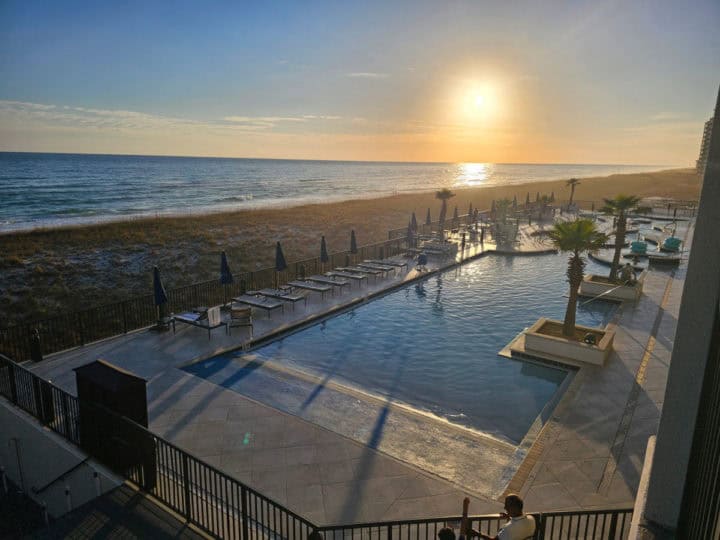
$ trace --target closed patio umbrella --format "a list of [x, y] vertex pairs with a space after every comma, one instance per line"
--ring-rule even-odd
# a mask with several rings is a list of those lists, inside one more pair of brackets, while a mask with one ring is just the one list
[[441, 235], [441, 239], [444, 238], [444, 231], [447, 209], [447, 204], [444, 198], [442, 201], [440, 213], [439, 218], [439, 230]]
[[459, 218], [458, 207], [456, 206], [455, 205], [454, 210], [452, 222], [452, 229], [457, 229], [459, 226]]
[[329, 261], [329, 256], [327, 250], [325, 237], [324, 234], [321, 238], [320, 257], [321, 267], [321, 271], [325, 272], [324, 271], [324, 264]]
[[529, 191], [526, 196], [526, 200], [525, 204], [526, 208], [529, 207], [530, 203], [530, 198]]
[[418, 227], [418, 226], [415, 213], [413, 210], [410, 225], [412, 227], [413, 231], [417, 231]]
[[414, 246], [414, 231], [412, 227], [412, 222], [409, 222], [407, 230], [406, 240], [409, 248], [413, 248]]
[[160, 274], [158, 267], [154, 265], [153, 270], [153, 283], [154, 303], [158, 308], [158, 315], [159, 317], [158, 324], [161, 324], [166, 312], [165, 306], [168, 301], [167, 294], [161, 281]]
[[425, 225], [430, 226], [432, 222], [431, 220], [430, 209], [430, 208], [427, 209], [426, 220]]
[[276, 269], [276, 288], [279, 287], [279, 273], [287, 269], [287, 265], [279, 240], [276, 244], [275, 271]]
[[513, 210], [517, 210], [517, 196], [515, 195], [513, 199], [513, 203], [512, 204]]
[[223, 286], [224, 294], [224, 304], [227, 304], [227, 285], [233, 284], [233, 276], [230, 270], [227, 259], [226, 252], [222, 250], [221, 254], [220, 275], [220, 282]]

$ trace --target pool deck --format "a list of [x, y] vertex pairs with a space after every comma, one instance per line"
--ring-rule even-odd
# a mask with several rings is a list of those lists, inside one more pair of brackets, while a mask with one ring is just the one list
[[[650, 271], [640, 302], [619, 308], [615, 351], [604, 368], [586, 367], [580, 369], [552, 416], [536, 438], [517, 449], [490, 441], [471, 438], [451, 447], [457, 436], [452, 430], [437, 428], [404, 432], [409, 423], [384, 423], [388, 408], [379, 407], [376, 426], [381, 428], [380, 442], [371, 447], [293, 415], [289, 415], [181, 370], [183, 366], [242, 346], [249, 336], [245, 328], [235, 328], [230, 336], [217, 329], [209, 341], [206, 330], [178, 325], [177, 334], [144, 330], [54, 355], [29, 369], [75, 394], [74, 368], [101, 357], [148, 380], [150, 429], [319, 525], [417, 518], [459, 514], [463, 496], [471, 495], [471, 514], [500, 512], [503, 489], [488, 489], [504, 478], [502, 485], [525, 496], [529, 511], [623, 507], [632, 506], [648, 437], [657, 432], [685, 272], [683, 265], [672, 275]], [[256, 340], [341, 310], [418, 277], [416, 269], [407, 271], [320, 299], [320, 294], [311, 293], [307, 306], [254, 318]], [[432, 271], [493, 250], [526, 252], [548, 249], [530, 234], [537, 226], [520, 228], [520, 245], [470, 244], [454, 261], [431, 258], [428, 267]], [[414, 453], [405, 453], [408, 447], [421, 447]], [[494, 478], [490, 484], [482, 482], [485, 476]], [[421, 453], [426, 461], [413, 459]]]

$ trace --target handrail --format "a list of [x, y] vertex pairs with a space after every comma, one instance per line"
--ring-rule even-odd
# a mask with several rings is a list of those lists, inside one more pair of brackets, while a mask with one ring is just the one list
[[31, 489], [33, 493], [37, 495], [43, 492], [51, 486], [72, 472], [79, 468], [90, 460], [90, 456], [87, 456], [82, 460], [78, 463], [74, 465], [70, 468], [42, 487], [38, 488], [32, 487]]

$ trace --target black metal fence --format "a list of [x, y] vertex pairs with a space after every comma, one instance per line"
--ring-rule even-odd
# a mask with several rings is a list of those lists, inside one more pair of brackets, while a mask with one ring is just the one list
[[[26, 360], [34, 356], [33, 352], [44, 355], [64, 350], [150, 326], [158, 320], [158, 310], [153, 301], [154, 297], [150, 294], [121, 302], [99, 306], [76, 312], [66, 313], [50, 318], [12, 326], [0, 329], [0, 353], [19, 360]], [[290, 263], [288, 269], [278, 275], [273, 267], [236, 274], [234, 284], [222, 285], [218, 279], [167, 290], [168, 299], [167, 312], [181, 312], [197, 306], [212, 306], [222, 304], [248, 290], [274, 286], [277, 279], [284, 282], [346, 264], [347, 259], [385, 258], [403, 252], [405, 238], [395, 238], [383, 242], [359, 247], [357, 255], [346, 251], [330, 254], [330, 261], [322, 265], [318, 257]], [[37, 329], [38, 339], [33, 338]]]
[[[533, 540], [606, 539], [622, 539], [628, 537], [632, 515], [632, 509], [619, 509], [615, 510], [553, 512], [545, 513], [531, 513], [536, 522], [536, 533]], [[439, 518], [320, 527], [319, 531], [323, 533], [325, 540], [355, 539], [359, 540], [412, 539], [429, 540], [436, 539], [440, 529], [450, 526], [457, 529], [461, 521], [461, 516]], [[474, 530], [494, 537], [506, 521], [496, 516], [470, 516], [470, 525]]]
[[[426, 519], [317, 527], [309, 521], [137, 424], [106, 409], [84, 402], [39, 377], [0, 354], [0, 394], [55, 432], [78, 446], [83, 447], [83, 429], [90, 429], [82, 420], [82, 410], [89, 407], [101, 411], [105, 420], [103, 428], [108, 444], [124, 443], [138, 448], [154, 450], [154, 459], [143, 461], [143, 466], [119, 467], [112, 463], [104, 463], [155, 497], [204, 531], [218, 538], [243, 539], [305, 539], [313, 529], [321, 531], [326, 540], [355, 539], [399, 539], [434, 540], [441, 527], [458, 525], [460, 516]], [[578, 512], [557, 512], [532, 514], [538, 523], [535, 539], [621, 539], [627, 537], [632, 515], [632, 509], [619, 509]], [[472, 516], [472, 527], [487, 534], [496, 534], [503, 522], [496, 516]], [[120, 434], [124, 441], [116, 441]]]

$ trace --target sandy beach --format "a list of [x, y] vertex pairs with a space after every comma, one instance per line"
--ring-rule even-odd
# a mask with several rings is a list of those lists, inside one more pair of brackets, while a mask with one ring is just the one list
[[[274, 242], [281, 241], [288, 262], [318, 255], [321, 235], [325, 234], [330, 252], [348, 249], [350, 229], [355, 229], [360, 246], [387, 239], [388, 230], [406, 226], [413, 210], [422, 223], [429, 207], [433, 221], [437, 219], [440, 205], [433, 191], [370, 199], [276, 209], [252, 210], [202, 216], [157, 218], [0, 235], [0, 272], [0, 312], [4, 323], [9, 324], [50, 316], [59, 311], [72, 311], [151, 292], [151, 269], [154, 264], [161, 269], [166, 287], [171, 288], [217, 277], [220, 251], [226, 250], [233, 271], [237, 272], [267, 267], [274, 264]], [[693, 169], [674, 169], [664, 171], [582, 179], [575, 192], [575, 200], [588, 209], [593, 201], [598, 207], [603, 197], [612, 197], [620, 193], [680, 200], [695, 200], [699, 197], [701, 179]], [[489, 208], [493, 199], [517, 197], [519, 203], [524, 202], [528, 192], [532, 201], [538, 191], [542, 196], [554, 193], [556, 200], [567, 200], [570, 192], [564, 180], [504, 187], [457, 189], [449, 204], [449, 215], [456, 204], [460, 214], [465, 214], [470, 203], [481, 209]]]

